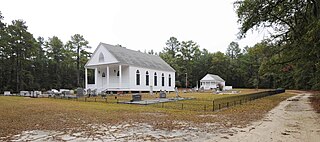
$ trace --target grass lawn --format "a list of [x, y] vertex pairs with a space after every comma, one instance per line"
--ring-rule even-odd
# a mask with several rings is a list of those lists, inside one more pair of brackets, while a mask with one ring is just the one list
[[[102, 124], [115, 125], [123, 123], [147, 123], [151, 125], [156, 129], [167, 129], [165, 130], [179, 129], [180, 125], [176, 121], [186, 122], [191, 125], [195, 125], [195, 126], [207, 123], [217, 123], [224, 127], [239, 126], [243, 126], [252, 121], [257, 120], [262, 118], [264, 114], [273, 108], [285, 99], [294, 95], [286, 93], [276, 95], [267, 97], [250, 102], [243, 105], [234, 107], [216, 112], [193, 111], [185, 110], [163, 108], [155, 107], [151, 105], [147, 106], [122, 104], [101, 102], [87, 102], [70, 100], [46, 98], [34, 98], [22, 97], [0, 96], [0, 137], [8, 136], [16, 134], [26, 130], [57, 130], [61, 131], [68, 130], [78, 131], [88, 129], [88, 124]], [[184, 96], [213, 99], [216, 97], [222, 97], [225, 95], [213, 95], [209, 93], [197, 94], [186, 93], [180, 96]], [[123, 98], [131, 99], [130, 95], [124, 95]], [[108, 97], [108, 102], [116, 100]], [[241, 92], [249, 91], [251, 90], [244, 90]]]

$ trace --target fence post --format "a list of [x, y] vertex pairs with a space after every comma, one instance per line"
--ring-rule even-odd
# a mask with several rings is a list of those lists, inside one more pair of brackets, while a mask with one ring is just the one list
[[162, 101], [162, 108], [164, 108], [164, 103]]
[[206, 111], [206, 105], [204, 105], [204, 111]]
[[183, 102], [182, 104], [182, 111], [183, 109]]
[[236, 106], [236, 101], [234, 101], [234, 106]]
[[229, 102], [227, 102], [227, 109], [229, 106]]
[[221, 109], [221, 105], [220, 103], [218, 109], [220, 110]]
[[242, 105], [242, 100], [240, 98], [240, 105]]
[[212, 111], [215, 111], [214, 103], [214, 99], [213, 101], [213, 104]]

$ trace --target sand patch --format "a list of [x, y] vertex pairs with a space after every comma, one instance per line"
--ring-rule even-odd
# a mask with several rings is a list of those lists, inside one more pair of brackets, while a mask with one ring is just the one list
[[290, 98], [285, 101], [281, 102], [278, 106], [269, 112], [263, 120], [253, 123], [249, 126], [245, 128], [232, 128], [236, 131], [232, 135], [228, 134], [220, 134], [219, 137], [221, 138], [214, 140], [209, 140], [212, 141], [247, 141], [272, 142], [285, 141], [299, 142], [301, 141], [314, 142], [318, 142], [320, 139], [320, 124], [319, 120], [320, 116], [312, 110], [308, 98], [311, 95], [306, 93], [307, 94], [300, 94], [296, 96]]

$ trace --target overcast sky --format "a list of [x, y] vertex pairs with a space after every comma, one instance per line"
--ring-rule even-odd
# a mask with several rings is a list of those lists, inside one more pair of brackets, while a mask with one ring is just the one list
[[30, 32], [36, 37], [41, 36], [45, 38], [54, 36], [58, 36], [63, 42], [69, 41], [71, 35], [78, 34], [82, 34], [87, 39], [94, 50], [100, 42], [111, 44], [120, 44], [130, 49], [143, 51], [152, 49], [157, 52], [161, 51], [165, 45], [165, 42], [172, 36], [176, 37], [180, 41], [192, 40], [198, 43], [201, 49], [205, 48], [212, 52], [220, 51], [225, 52], [230, 42], [235, 41], [239, 43], [241, 48], [247, 45], [251, 46], [260, 41], [266, 35], [262, 32], [250, 32], [246, 38], [241, 40], [237, 40], [237, 36], [239, 25], [237, 22], [237, 17], [233, 5], [234, 0], [151, 0], [0, 0], [0, 9], [5, 22], [8, 23], [15, 19], [23, 19], [26, 23]]

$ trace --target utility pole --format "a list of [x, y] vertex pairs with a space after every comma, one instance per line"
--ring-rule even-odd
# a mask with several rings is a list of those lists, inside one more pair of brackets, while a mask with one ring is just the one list
[[77, 50], [77, 87], [80, 87], [80, 45], [78, 45]]
[[186, 90], [188, 88], [187, 85], [187, 73], [185, 73], [186, 75]]

